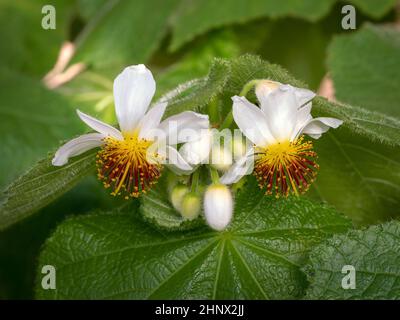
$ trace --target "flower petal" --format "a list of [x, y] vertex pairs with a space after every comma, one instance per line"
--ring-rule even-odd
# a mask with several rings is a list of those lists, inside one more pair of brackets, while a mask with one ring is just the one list
[[281, 141], [290, 139], [296, 123], [297, 111], [299, 105], [296, 97], [294, 88], [287, 85], [281, 85], [277, 89], [272, 91], [268, 96], [267, 103], [262, 103], [262, 109], [268, 121], [270, 130], [275, 139]]
[[186, 162], [176, 149], [170, 146], [166, 146], [166, 154], [161, 151], [159, 153], [167, 159], [166, 165], [174, 172], [180, 175], [183, 174], [189, 174], [193, 172], [194, 168]]
[[296, 122], [291, 136], [290, 141], [294, 141], [300, 134], [302, 129], [307, 123], [313, 119], [311, 115], [312, 102], [309, 102], [297, 111]]
[[139, 122], [146, 112], [154, 95], [156, 86], [152, 73], [142, 64], [125, 68], [116, 78], [114, 81], [114, 94], [116, 114], [118, 119], [121, 131], [131, 132], [135, 129]]
[[201, 130], [201, 135], [200, 139], [194, 141], [190, 141], [186, 143], [180, 148], [179, 152], [182, 156], [185, 161], [192, 165], [198, 165], [202, 163], [209, 158], [210, 153], [212, 144], [212, 134], [210, 130]]
[[325, 117], [319, 117], [321, 118], [316, 118], [309, 121], [302, 129], [300, 134], [307, 134], [314, 138], [318, 139], [321, 135], [323, 133], [324, 133], [330, 129], [328, 128], [338, 128], [343, 122], [344, 121], [338, 119]]
[[302, 106], [311, 101], [316, 95], [313, 91], [303, 88], [299, 88], [288, 85], [288, 86], [292, 87], [296, 96], [299, 106]]
[[254, 150], [252, 147], [245, 155], [232, 165], [230, 169], [220, 178], [220, 182], [227, 185], [232, 184], [237, 182], [244, 176], [251, 173], [253, 167], [254, 161], [249, 161], [249, 158], [253, 156]]
[[173, 145], [176, 144], [196, 140], [200, 138], [200, 130], [209, 128], [209, 120], [208, 115], [201, 114], [190, 111], [186, 111], [179, 114], [172, 116], [161, 122], [158, 128], [164, 131], [168, 139], [168, 143]]
[[159, 126], [160, 122], [162, 118], [168, 103], [167, 102], [163, 102], [153, 106], [141, 120], [139, 124], [140, 130], [139, 138], [147, 139], [152, 138], [151, 131]]
[[274, 137], [271, 134], [270, 130], [268, 126], [268, 122], [265, 116], [261, 110], [256, 106], [251, 103], [244, 97], [235, 96], [232, 97], [233, 103], [233, 116], [236, 123], [240, 129], [249, 140], [256, 145], [263, 146], [267, 144], [273, 144], [275, 141]]
[[81, 120], [94, 130], [104, 135], [105, 136], [109, 136], [114, 138], [118, 140], [123, 140], [123, 136], [119, 130], [109, 125], [84, 113], [77, 109], [77, 113]]
[[67, 163], [69, 158], [79, 155], [89, 150], [102, 145], [103, 141], [104, 135], [100, 133], [90, 133], [78, 137], [71, 140], [59, 148], [55, 154], [54, 158], [52, 160], [52, 164], [55, 166], [61, 166]]

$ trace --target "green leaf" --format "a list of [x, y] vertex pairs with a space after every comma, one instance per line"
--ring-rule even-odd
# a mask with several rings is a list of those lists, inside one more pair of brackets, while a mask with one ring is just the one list
[[95, 14], [88, 14], [92, 17], [78, 36], [76, 42], [78, 49], [77, 55], [74, 61], [82, 61], [92, 65], [96, 68], [114, 67], [120, 69], [128, 64], [142, 63], [148, 60], [152, 53], [156, 50], [167, 30], [167, 24], [171, 14], [175, 8], [178, 0], [150, 0], [128, 1], [109, 0], [107, 1], [100, 0], [98, 8]]
[[[52, 68], [55, 62], [60, 48], [63, 41], [67, 39], [68, 33], [67, 29], [73, 8], [73, 1], [65, 0], [38, 0], [34, 1], [26, 0], [18, 1], [0, 1], [0, 37], [3, 44], [0, 54], [0, 60], [2, 65], [27, 74], [41, 77]], [[56, 29], [50, 29], [46, 30], [42, 28], [42, 19], [46, 15], [41, 13], [44, 5], [53, 5], [56, 11]]]
[[[192, 49], [183, 56], [175, 63], [170, 66], [163, 72], [156, 77], [157, 85], [157, 90], [156, 95], [163, 93], [163, 94], [168, 90], [172, 90], [177, 86], [192, 79], [206, 76], [215, 57], [216, 58], [232, 58], [238, 56], [240, 51], [240, 43], [238, 37], [230, 30], [225, 29], [220, 31], [209, 34], [206, 38], [200, 40], [193, 44]], [[160, 54], [164, 54], [162, 51]]]
[[338, 102], [329, 101], [322, 97], [318, 97], [313, 100], [313, 106], [314, 114], [321, 114], [327, 116], [327, 115], [341, 119], [344, 121], [344, 125], [352, 131], [360, 135], [368, 137], [372, 141], [386, 144], [392, 146], [400, 146], [400, 120], [397, 118], [388, 116], [382, 113], [366, 110], [364, 108], [356, 107]]
[[[381, 225], [373, 226], [365, 230], [352, 230], [347, 234], [337, 235], [313, 248], [310, 254], [310, 261], [306, 268], [311, 284], [307, 291], [307, 299], [366, 299], [370, 300], [381, 299], [400, 299], [400, 293], [399, 281], [400, 277], [400, 255], [399, 250], [400, 224], [397, 220]], [[344, 265], [354, 266], [356, 274], [355, 289], [342, 289], [342, 280], [347, 274], [341, 272]]]
[[320, 168], [317, 178], [309, 195], [327, 202], [346, 214], [358, 225], [377, 223], [400, 215], [400, 164], [400, 156], [399, 147], [392, 147], [372, 142], [361, 136], [356, 135], [344, 127], [327, 133], [322, 138], [314, 143], [316, 151], [319, 157], [318, 161]]
[[19, 221], [31, 215], [65, 193], [78, 183], [82, 178], [91, 173], [95, 173], [95, 151], [93, 150], [81, 156], [72, 158], [67, 165], [56, 167], [51, 164], [52, 155], [47, 158], [40, 161], [27, 172], [11, 184], [7, 188], [0, 197], [0, 231]]
[[[253, 180], [246, 191], [237, 195], [235, 217], [227, 232], [216, 232], [203, 228], [196, 231], [163, 233], [142, 222], [135, 214], [98, 214], [70, 219], [61, 224], [46, 244], [39, 260], [38, 280], [36, 290], [39, 299], [170, 299], [227, 298], [282, 299], [302, 297], [306, 286], [306, 279], [299, 267], [303, 264], [310, 247], [334, 233], [346, 231], [350, 226], [350, 222], [330, 208], [299, 198], [275, 200], [265, 196], [258, 189], [257, 183]], [[54, 265], [57, 271], [57, 290], [43, 290], [40, 284], [41, 268], [44, 264]]]
[[[306, 0], [302, 1], [292, 0], [288, 0], [283, 2], [278, 0], [253, 0], [249, 1], [231, 0], [221, 0], [217, 2], [212, 0], [196, 0], [192, 1], [183, 1], [173, 22], [173, 37], [171, 47], [174, 51], [195, 37], [209, 30], [232, 24], [243, 24], [251, 20], [266, 17], [277, 18], [279, 17], [292, 16], [303, 18], [310, 21], [316, 21], [328, 13], [335, 0], [320, 1], [318, 0]], [[252, 37], [258, 35], [248, 35]]]
[[328, 52], [329, 54], [328, 65], [334, 84], [336, 97], [340, 100], [373, 111], [378, 111], [393, 116], [400, 117], [400, 74], [398, 71], [400, 63], [400, 33], [398, 29], [388, 26], [374, 26], [368, 24], [358, 31], [349, 35], [343, 35], [336, 37], [330, 46]]
[[0, 85], [0, 111], [1, 115], [0, 126], [0, 143], [2, 147], [2, 155], [0, 159], [0, 165], [2, 169], [0, 175], [0, 187], [3, 187], [45, 155], [50, 150], [58, 146], [60, 141], [71, 137], [81, 132], [84, 127], [66, 99], [57, 93], [47, 90], [37, 81], [1, 68]]
[[220, 59], [214, 59], [207, 77], [198, 79], [194, 79], [178, 86], [177, 88], [165, 94], [160, 100], [164, 100], [168, 101], [168, 106], [165, 115], [167, 117], [181, 112], [187, 110], [201, 109], [215, 97], [221, 93], [229, 76], [229, 66], [226, 60]]
[[397, 0], [350, 0], [347, 2], [349, 2], [355, 5], [365, 14], [374, 18], [379, 18], [388, 13], [391, 9], [395, 7], [396, 1]]

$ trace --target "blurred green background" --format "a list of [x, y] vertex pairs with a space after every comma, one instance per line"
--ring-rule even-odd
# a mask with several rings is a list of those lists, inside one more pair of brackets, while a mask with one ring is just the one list
[[[157, 97], [187, 80], [207, 75], [213, 57], [232, 58], [245, 53], [252, 53], [284, 67], [316, 92], [325, 76], [335, 66], [334, 80], [346, 77], [346, 70], [352, 71], [352, 65], [338, 66], [336, 60], [329, 62], [332, 40], [339, 36], [350, 37], [367, 23], [392, 26], [398, 23], [399, 16], [395, 0], [354, 0], [345, 2], [332, 0], [218, 0], [135, 0], [131, 1], [101, 0], [61, 0], [57, 1], [25, 0], [18, 1], [0, 0], [0, 92], [1, 132], [0, 187], [4, 187], [50, 150], [54, 150], [58, 143], [84, 130], [74, 113], [74, 109], [79, 108], [108, 121], [113, 121], [112, 79], [127, 65], [145, 63], [154, 72], [157, 83]], [[117, 200], [111, 199], [93, 177], [80, 182], [78, 186], [32, 217], [0, 233], [0, 299], [33, 299], [33, 285], [36, 259], [41, 246], [58, 222], [72, 214], [83, 214], [94, 208], [112, 208]], [[66, 40], [75, 43], [76, 52], [69, 64], [84, 63], [85, 71], [57, 88], [49, 89], [42, 80], [55, 64], [61, 47]], [[342, 7], [349, 2], [357, 8], [357, 30], [342, 30]], [[43, 16], [41, 7], [50, 3], [56, 10], [56, 29], [44, 30], [41, 25]], [[363, 53], [362, 36], [335, 54], [347, 54], [357, 60]], [[346, 102], [361, 104], [363, 99], [347, 93], [348, 85], [343, 85], [337, 95]], [[398, 91], [385, 112], [394, 116], [398, 115]], [[394, 39], [394, 45], [400, 47], [398, 33]], [[365, 98], [367, 108], [374, 96]], [[360, 51], [355, 52], [351, 44], [359, 45]], [[397, 82], [393, 89], [399, 88]]]

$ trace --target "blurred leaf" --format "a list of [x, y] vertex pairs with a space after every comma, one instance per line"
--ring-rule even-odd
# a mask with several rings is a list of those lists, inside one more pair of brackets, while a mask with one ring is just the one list
[[[18, 1], [0, 1], [0, 35], [1, 41], [0, 58], [1, 64], [8, 67], [31, 75], [42, 76], [54, 66], [62, 42], [68, 38], [68, 26], [73, 7], [73, 1], [65, 0], [37, 0], [33, 1], [29, 0], [22, 0]], [[56, 10], [56, 29], [52, 29], [46, 30], [42, 28], [42, 19], [45, 15], [41, 13], [43, 5], [53, 5]]]
[[[306, 19], [310, 21], [316, 21], [328, 13], [335, 0], [318, 1], [320, 0], [306, 0], [302, 1], [292, 0], [283, 1], [275, 0], [250, 0], [246, 1], [236, 0], [222, 0], [218, 1], [208, 0], [193, 0], [189, 1], [182, 1], [178, 14], [174, 17], [173, 26], [173, 38], [170, 49], [175, 50], [195, 37], [209, 30], [231, 24], [238, 23], [242, 24], [250, 20], [265, 17], [275, 18], [289, 16], [293, 16]], [[252, 37], [257, 35], [248, 35]]]
[[90, 19], [95, 17], [98, 10], [104, 6], [109, 0], [77, 0], [77, 4], [79, 9], [79, 13], [83, 19], [87, 20], [91, 20]]
[[27, 172], [14, 182], [10, 184], [0, 197], [0, 230], [4, 229], [17, 222], [31, 215], [71, 189], [75, 185], [84, 177], [90, 173], [95, 173], [95, 150], [88, 152], [81, 156], [72, 158], [67, 165], [56, 167], [51, 164], [52, 155], [47, 158], [40, 161]]
[[397, 1], [398, 0], [349, 0], [348, 2], [353, 4], [357, 6], [363, 13], [374, 18], [379, 18], [381, 17], [390, 11], [395, 5]]
[[314, 89], [318, 88], [321, 80], [326, 73], [325, 66], [326, 47], [328, 46], [331, 37], [334, 32], [340, 31], [335, 28], [338, 17], [329, 17], [321, 22], [313, 23], [297, 19], [290, 18], [277, 20], [270, 23], [268, 36], [263, 40], [263, 46], [256, 52], [269, 61], [280, 65], [291, 72], [294, 76], [308, 84], [310, 88]]
[[[276, 200], [266, 197], [260, 192], [254, 193], [258, 186], [253, 179], [250, 187], [236, 198], [235, 218], [227, 232], [218, 232], [202, 230], [187, 232], [170, 232], [167, 236], [144, 223], [134, 215], [112, 213], [99, 214], [71, 219], [62, 224], [47, 242], [39, 260], [39, 265], [52, 264], [57, 268], [57, 290], [43, 290], [38, 280], [36, 290], [38, 299], [164, 299], [220, 299], [227, 298], [280, 299], [300, 297], [304, 294], [306, 279], [300, 269], [310, 248], [334, 233], [346, 231], [351, 225], [346, 219], [328, 207], [315, 204], [307, 200], [298, 198]], [[253, 190], [254, 197], [247, 196]], [[37, 278], [41, 279], [40, 269]]]
[[49, 151], [58, 145], [59, 141], [70, 137], [80, 132], [83, 127], [80, 120], [74, 113], [67, 100], [57, 93], [47, 90], [37, 81], [4, 69], [0, 76], [0, 94], [1, 98], [0, 105], [1, 120], [0, 133], [0, 143], [2, 147], [2, 155], [0, 159], [0, 165], [2, 169], [0, 176], [0, 187], [3, 187], [19, 174], [26, 170]]
[[399, 147], [393, 147], [371, 142], [365, 138], [357, 135], [344, 128], [340, 128], [324, 135], [321, 140], [314, 143], [319, 157], [318, 162], [320, 166], [320, 170], [310, 196], [314, 196], [318, 199], [333, 205], [339, 210], [352, 218], [356, 224], [370, 224], [387, 220], [400, 214], [400, 156]]
[[339, 100], [365, 108], [374, 111], [379, 111], [394, 116], [400, 117], [400, 75], [399, 71], [400, 61], [400, 33], [397, 28], [385, 26], [381, 27], [370, 25], [365, 25], [362, 29], [349, 35], [342, 35], [337, 37], [332, 43], [328, 50], [329, 55], [328, 64], [334, 83], [336, 92], [336, 96]]
[[106, 1], [100, 0], [95, 0], [98, 4], [98, 8], [76, 39], [78, 50], [75, 60], [84, 62], [92, 65], [96, 68], [114, 67], [119, 70], [128, 64], [133, 64], [146, 62], [150, 56], [157, 48], [166, 32], [169, 18], [179, 0], [148, 0], [128, 1], [110, 0]]
[[223, 30], [209, 33], [206, 37], [193, 44], [192, 49], [186, 53], [174, 64], [165, 69], [166, 70], [156, 77], [157, 85], [157, 94], [164, 93], [168, 90], [171, 90], [180, 84], [181, 84], [192, 79], [206, 76], [215, 57], [216, 58], [233, 58], [239, 55], [241, 46], [235, 34], [230, 30]]
[[[311, 285], [307, 291], [307, 299], [365, 299], [369, 300], [382, 299], [400, 299], [400, 293], [400, 254], [399, 250], [400, 224], [397, 220], [381, 225], [373, 226], [365, 230], [353, 230], [346, 234], [334, 236], [313, 249], [310, 254], [310, 263], [305, 269], [310, 276]], [[341, 272], [344, 265], [350, 265], [355, 268], [356, 276], [355, 289], [347, 290], [342, 289], [342, 279], [346, 276]]]

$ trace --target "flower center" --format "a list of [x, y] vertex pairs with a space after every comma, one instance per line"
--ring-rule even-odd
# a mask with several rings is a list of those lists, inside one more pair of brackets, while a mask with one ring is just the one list
[[153, 141], [139, 139], [137, 134], [124, 134], [124, 140], [119, 140], [109, 137], [105, 138], [102, 149], [98, 153], [96, 162], [98, 173], [98, 178], [102, 181], [105, 188], [112, 188], [111, 195], [124, 195], [125, 199], [129, 199], [129, 197], [138, 197], [142, 191], [144, 194], [154, 184], [160, 176], [162, 167], [159, 160], [159, 155], [155, 152], [151, 153], [148, 149], [153, 143]]
[[302, 136], [294, 142], [285, 141], [274, 144], [264, 148], [256, 147], [256, 160], [254, 173], [259, 183], [260, 188], [266, 188], [266, 194], [270, 195], [274, 193], [277, 198], [280, 196], [288, 196], [290, 192], [297, 195], [307, 191], [309, 187], [314, 180], [319, 166], [315, 162], [317, 155], [313, 150], [312, 142], [308, 141], [304, 141], [304, 136]]

